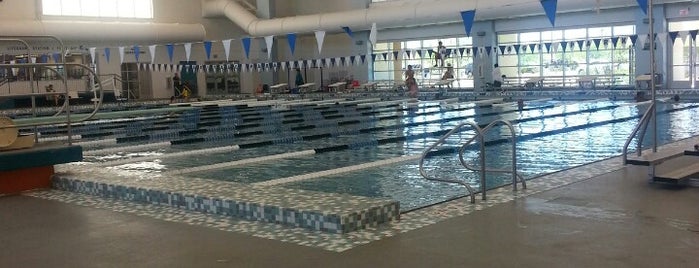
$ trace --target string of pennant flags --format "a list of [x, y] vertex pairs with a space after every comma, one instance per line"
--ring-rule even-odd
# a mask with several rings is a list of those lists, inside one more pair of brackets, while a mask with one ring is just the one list
[[[134, 46], [130, 48], [140, 69], [155, 71], [180, 71], [184, 70], [196, 72], [251, 72], [276, 71], [296, 68], [331, 67], [338, 67], [360, 65], [366, 64], [368, 59], [372, 61], [395, 60], [401, 57], [410, 59], [433, 58], [436, 51], [432, 49], [404, 49], [377, 53], [337, 57], [268, 62], [246, 63], [230, 62], [230, 46], [231, 40], [223, 40], [222, 42], [226, 55], [226, 62], [214, 64], [173, 64], [175, 45], [170, 43], [164, 46], [167, 51], [169, 63], [156, 63], [156, 50], [164, 45], [149, 45], [150, 62], [140, 62], [141, 46]], [[635, 47], [638, 43], [643, 44], [647, 42], [650, 36], [646, 34], [598, 38], [586, 40], [569, 40], [553, 42], [513, 44], [494, 46], [463, 47], [446, 49], [446, 57], [453, 57], [459, 56], [482, 57], [486, 56], [545, 52], [552, 53], [590, 49], [614, 48], [612, 49]], [[662, 46], [666, 46], [668, 39], [673, 45], [677, 42], [686, 42], [690, 39], [696, 42], [699, 30], [692, 30], [688, 31], [677, 31], [662, 33], [656, 33], [654, 37]], [[210, 59], [213, 41], [201, 42], [207, 59]], [[184, 43], [185, 57], [189, 63], [194, 43]], [[120, 64], [124, 62], [127, 47], [118, 47]], [[106, 60], [110, 61], [112, 48], [107, 47], [103, 49]], [[54, 62], [61, 62], [61, 53], [53, 53]], [[88, 49], [94, 60], [97, 50], [94, 46]], [[40, 55], [42, 63], [47, 61], [48, 54]], [[323, 35], [319, 35], [317, 40], [322, 40]], [[36, 57], [32, 61], [36, 61]], [[18, 60], [20, 64], [22, 60]]]
[[[221, 40], [225, 53], [227, 63], [213, 64], [173, 64], [175, 44], [164, 45], [168, 53], [169, 63], [156, 63], [156, 50], [163, 45], [148, 45], [151, 58], [149, 63], [140, 63], [141, 47], [137, 45], [131, 46], [136, 61], [140, 69], [145, 69], [155, 71], [178, 71], [187, 70], [195, 72], [230, 72], [275, 71], [296, 68], [321, 67], [335, 67], [366, 64], [368, 55], [358, 55], [328, 58], [322, 58], [275, 62], [242, 63], [230, 62], [230, 51], [232, 39]], [[551, 42], [475, 47], [446, 48], [446, 56], [462, 56], [482, 57], [486, 55], [499, 54], [499, 55], [543, 52], [554, 53], [558, 51], [579, 50], [612, 46], [615, 50], [618, 46], [627, 47], [635, 47], [637, 42], [644, 44], [651, 37], [647, 34], [602, 38], [595, 38], [588, 40], [569, 40], [557, 42]], [[396, 51], [374, 53], [370, 55], [371, 61], [396, 59], [400, 56], [410, 58], [432, 57], [437, 51], [430, 49], [421, 49], [415, 50], [404, 49]], [[678, 31], [654, 34], [653, 40], [658, 40], [662, 46], [666, 46], [668, 36], [674, 45], [678, 37], [683, 42], [689, 35], [695, 42], [699, 29], [689, 31]], [[541, 0], [540, 2], [552, 26], [554, 26], [557, 6], [557, 0]], [[193, 44], [202, 44], [208, 61], [211, 56], [213, 41], [206, 41], [197, 43], [183, 43], [186, 59], [189, 63]], [[460, 11], [466, 35], [470, 36], [475, 17], [476, 10]], [[295, 53], [297, 33], [288, 33], [286, 37], [291, 54]], [[326, 31], [315, 31], [315, 35], [319, 54], [321, 53]], [[246, 59], [249, 59], [252, 37], [246, 37], [241, 39]], [[376, 45], [377, 35], [377, 23], [372, 23], [369, 35], [369, 41], [372, 45]], [[267, 47], [268, 59], [271, 59], [271, 52], [274, 41], [274, 36], [265, 36], [264, 40]], [[118, 46], [120, 64], [124, 62], [126, 47]], [[94, 65], [98, 48], [92, 47], [88, 49]], [[647, 14], [647, 0], [637, 0], [642, 11]], [[105, 47], [103, 52], [108, 63], [111, 58], [111, 48]], [[353, 39], [353, 30], [346, 26], [341, 28], [349, 37]], [[61, 58], [61, 53], [53, 53], [54, 62], [59, 62]], [[41, 55], [42, 62], [47, 62], [48, 55]], [[36, 62], [36, 58], [31, 58], [31, 62]]]

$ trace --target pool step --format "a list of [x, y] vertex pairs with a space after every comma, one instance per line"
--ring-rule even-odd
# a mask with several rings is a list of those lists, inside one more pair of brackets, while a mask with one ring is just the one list
[[278, 224], [324, 232], [341, 234], [363, 229], [399, 219], [399, 203], [393, 200], [372, 198], [277, 187], [257, 187], [246, 184], [191, 178], [124, 178], [108, 174], [108, 171], [103, 172], [95, 170], [91, 172], [81, 172], [59, 173], [53, 176], [52, 185], [55, 189], [133, 202], [167, 206], [210, 214]]

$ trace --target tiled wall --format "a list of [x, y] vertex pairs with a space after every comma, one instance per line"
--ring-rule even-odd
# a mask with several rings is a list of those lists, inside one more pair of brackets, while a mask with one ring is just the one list
[[315, 211], [300, 211], [296, 209], [265, 205], [252, 202], [221, 199], [187, 194], [168, 192], [158, 190], [107, 184], [105, 183], [80, 180], [56, 175], [53, 179], [52, 184], [55, 189], [135, 202], [167, 206], [188, 210], [212, 214], [280, 224], [331, 233], [346, 233], [398, 219], [399, 219], [399, 202], [390, 202], [381, 206], [366, 208], [357, 208], [357, 211], [344, 215], [337, 215], [339, 213]]

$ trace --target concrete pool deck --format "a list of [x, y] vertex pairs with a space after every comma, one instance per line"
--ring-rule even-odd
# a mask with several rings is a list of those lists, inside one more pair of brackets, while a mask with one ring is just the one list
[[[0, 197], [0, 214], [4, 218], [0, 234], [4, 243], [0, 243], [0, 266], [55, 267], [131, 266], [236, 267], [463, 267], [476, 265], [506, 267], [600, 266], [605, 267], [692, 267], [699, 259], [699, 188], [648, 184], [643, 167], [623, 166], [617, 157], [556, 173], [529, 181], [527, 190], [513, 194], [509, 186], [489, 191], [489, 199], [472, 205], [461, 199], [402, 215], [401, 220], [379, 228], [370, 228], [348, 234], [327, 234], [257, 222], [233, 221], [199, 213], [100, 198], [53, 190], [32, 192], [19, 196]], [[676, 148], [685, 148], [697, 141], [697, 137], [667, 145]], [[680, 166], [687, 163], [669, 163]]]

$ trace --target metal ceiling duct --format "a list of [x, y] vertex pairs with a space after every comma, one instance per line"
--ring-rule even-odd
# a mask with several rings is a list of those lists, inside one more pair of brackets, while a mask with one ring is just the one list
[[[328, 13], [269, 19], [259, 19], [235, 0], [203, 0], [202, 12], [204, 17], [216, 17], [225, 16], [241, 28], [251, 36], [283, 35], [289, 33], [307, 33], [319, 30], [338, 31], [341, 27], [346, 26], [356, 29], [366, 30], [375, 22], [380, 29], [457, 22], [461, 22], [460, 11], [476, 9], [476, 20], [502, 19], [528, 16], [545, 15], [539, 0], [478, 0], [474, 1], [454, 0], [412, 0], [394, 1], [377, 4], [372, 4], [369, 8]], [[557, 13], [561, 13], [581, 11], [595, 11], [603, 9], [638, 6], [637, 0], [608, 0], [604, 1], [588, 0], [558, 0]], [[666, 3], [687, 2], [687, 0], [665, 0], [653, 2], [657, 4]]]

